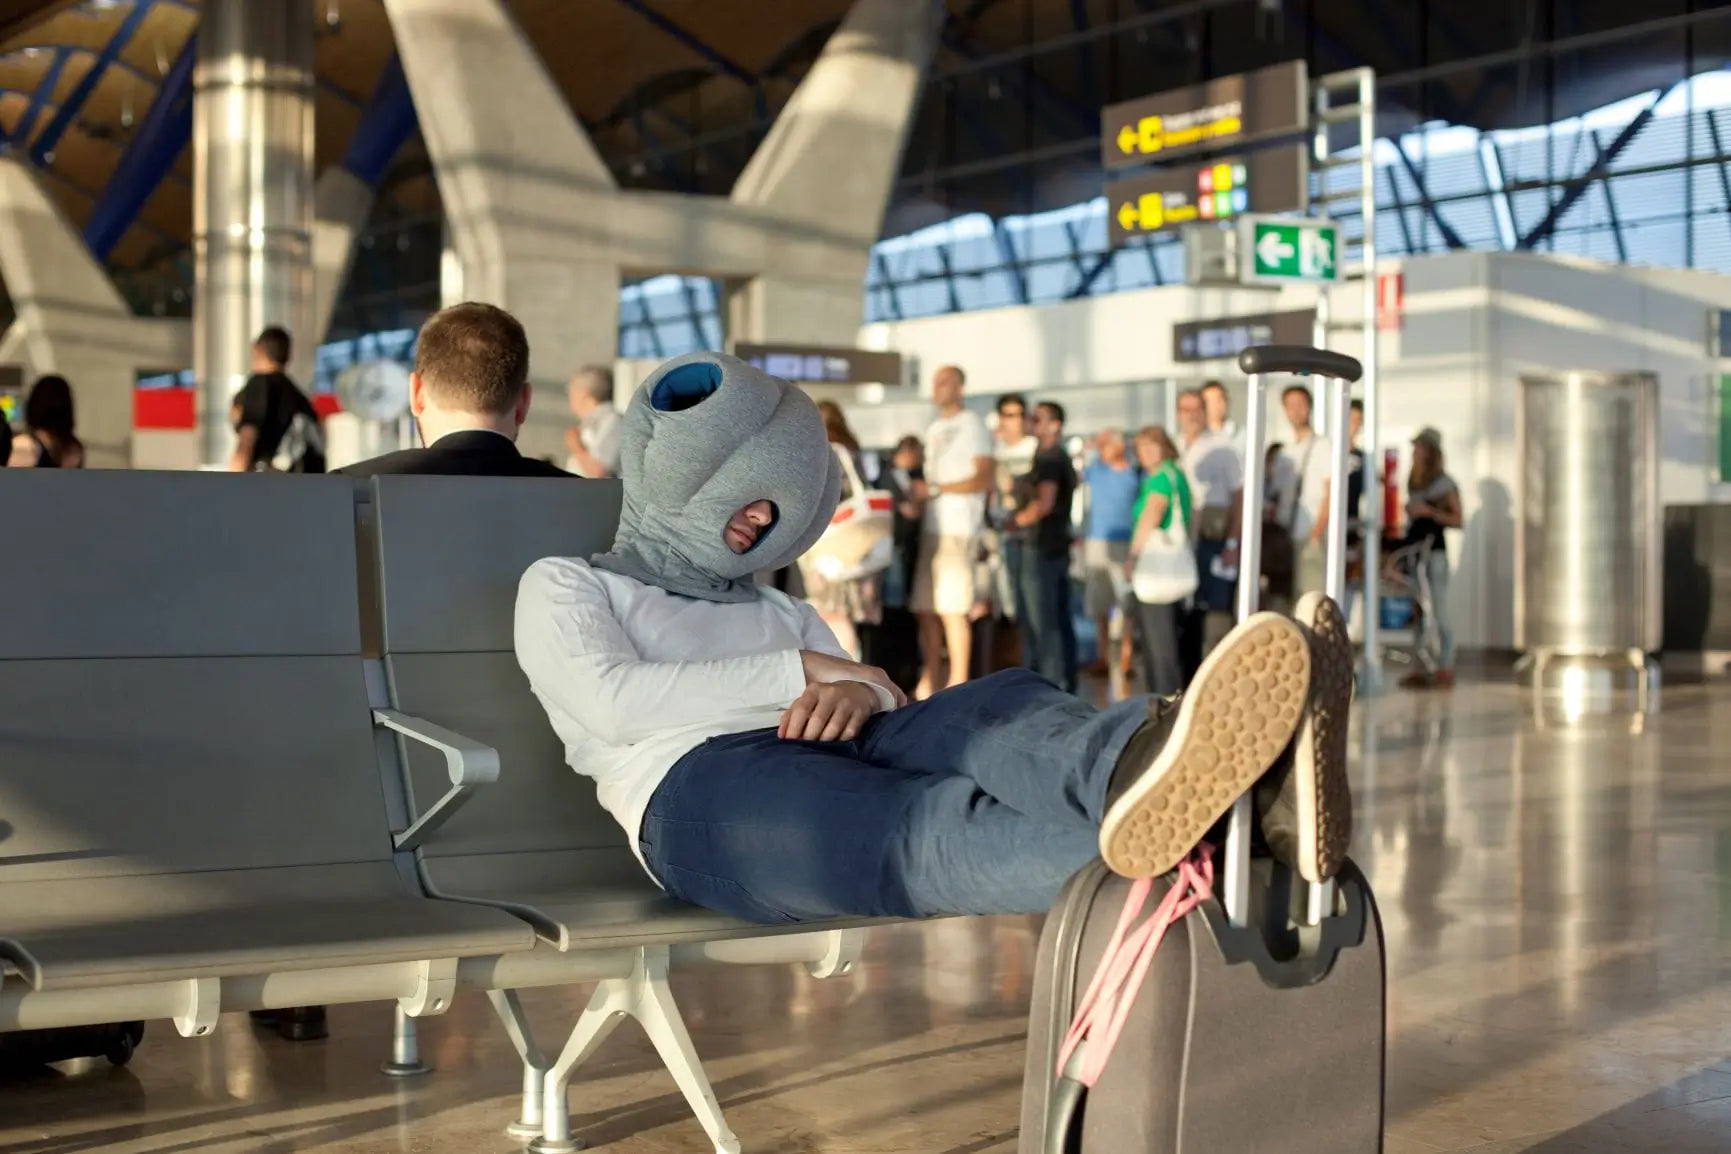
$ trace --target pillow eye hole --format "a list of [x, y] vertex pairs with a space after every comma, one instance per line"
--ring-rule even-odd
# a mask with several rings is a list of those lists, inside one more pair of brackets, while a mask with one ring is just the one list
[[696, 407], [720, 388], [722, 377], [721, 367], [714, 363], [698, 361], [682, 365], [669, 371], [656, 383], [650, 398], [651, 407], [660, 412], [681, 412]]

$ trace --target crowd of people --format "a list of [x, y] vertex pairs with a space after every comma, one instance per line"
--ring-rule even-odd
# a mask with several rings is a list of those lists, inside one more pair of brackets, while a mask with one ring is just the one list
[[[1230, 394], [1218, 380], [1177, 395], [1174, 428], [1104, 429], [1082, 438], [1069, 435], [1062, 403], [998, 395], [992, 422], [963, 404], [967, 378], [960, 366], [946, 365], [931, 378], [936, 418], [921, 437], [905, 436], [875, 474], [839, 406], [821, 403], [832, 449], [845, 460], [848, 484], [873, 486], [893, 496], [893, 548], [886, 571], [839, 581], [825, 579], [815, 558], [802, 564], [803, 589], [850, 653], [895, 671], [916, 700], [1007, 665], [1024, 665], [1065, 691], [1075, 691], [1081, 674], [1119, 674], [1158, 696], [1180, 692], [1234, 620], [1243, 511], [1245, 440], [1232, 416]], [[1313, 400], [1307, 387], [1293, 383], [1279, 398], [1289, 432], [1266, 449], [1260, 581], [1262, 604], [1289, 612], [1303, 594], [1324, 587], [1333, 446], [1312, 427]], [[1459, 498], [1442, 467], [1441, 435], [1427, 428], [1414, 440], [1410, 539], [1430, 543], [1423, 563], [1433, 590], [1433, 669], [1408, 683], [1452, 684], [1452, 635], [1447, 619], [1444, 528], [1460, 526]], [[1362, 582], [1362, 407], [1351, 405], [1348, 511], [1349, 578]], [[1094, 624], [1095, 660], [1079, 666], [1077, 593], [1081, 619]], [[1173, 566], [1194, 572], [1194, 588], [1136, 577]], [[893, 629], [910, 619], [918, 650], [901, 661]]]
[[[847, 497], [865, 489], [889, 494], [892, 512], [883, 562], [867, 572], [836, 577], [808, 558], [762, 578], [812, 604], [848, 653], [891, 670], [917, 700], [1002, 667], [1025, 665], [1062, 690], [1075, 691], [1083, 674], [1121, 676], [1160, 696], [1179, 692], [1232, 625], [1238, 574], [1245, 444], [1224, 385], [1214, 380], [1176, 397], [1174, 428], [1107, 429], [1072, 437], [1062, 403], [1000, 394], [991, 423], [964, 404], [966, 373], [946, 364], [931, 377], [935, 418], [920, 436], [905, 435], [886, 458], [864, 449], [835, 402], [818, 404]], [[521, 454], [515, 445], [530, 408], [527, 337], [514, 316], [489, 304], [465, 303], [435, 313], [419, 334], [409, 403], [423, 445], [338, 469], [353, 476], [390, 472], [619, 477], [622, 423], [610, 367], [586, 364], [572, 376], [565, 398], [572, 418], [563, 466]], [[1267, 446], [1260, 573], [1263, 605], [1289, 611], [1303, 593], [1323, 588], [1332, 450], [1313, 428], [1310, 391], [1294, 383], [1280, 397], [1290, 435]], [[326, 464], [317, 414], [308, 396], [288, 375], [291, 335], [275, 325], [262, 331], [252, 347], [252, 374], [233, 399], [231, 471], [324, 472]], [[1405, 557], [1427, 582], [1430, 661], [1407, 684], [1448, 686], [1454, 678], [1445, 530], [1462, 524], [1458, 490], [1444, 468], [1440, 434], [1427, 427], [1413, 441]], [[0, 436], [0, 465], [81, 468], [85, 451], [76, 434], [72, 388], [63, 376], [38, 378], [23, 405], [23, 429]], [[1362, 410], [1353, 402], [1348, 510], [1351, 583], [1359, 582]], [[1175, 599], [1137, 586], [1136, 572], [1169, 564], [1176, 550], [1188, 554], [1195, 586]], [[1094, 660], [1081, 667], [1077, 609], [1094, 628]]]

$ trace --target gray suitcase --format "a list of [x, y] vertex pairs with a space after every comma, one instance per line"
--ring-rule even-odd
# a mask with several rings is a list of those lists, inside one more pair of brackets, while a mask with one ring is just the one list
[[[1312, 888], [1269, 859], [1251, 859], [1250, 803], [1236, 806], [1211, 897], [1171, 926], [1138, 988], [1108, 1061], [1091, 1090], [1076, 1079], [1080, 1054], [1059, 1071], [1060, 1047], [1121, 915], [1132, 885], [1096, 862], [1070, 880], [1049, 917], [1040, 941], [1029, 1030], [1019, 1154], [1377, 1154], [1383, 1147], [1385, 972], [1382, 931], [1371, 889], [1351, 862], [1331, 884]], [[1300, 346], [1248, 349], [1239, 362], [1250, 377], [1246, 461], [1263, 459], [1264, 373], [1303, 372], [1333, 378], [1330, 428], [1343, 427], [1349, 390], [1361, 371], [1352, 358]], [[1345, 445], [1335, 445], [1328, 589], [1339, 601], [1344, 591]], [[1244, 518], [1239, 617], [1256, 610], [1255, 583], [1242, 578], [1258, 572], [1260, 516]], [[1244, 509], [1262, 510], [1262, 471], [1250, 469], [1245, 480]], [[1172, 875], [1154, 881], [1144, 917], [1175, 882]]]

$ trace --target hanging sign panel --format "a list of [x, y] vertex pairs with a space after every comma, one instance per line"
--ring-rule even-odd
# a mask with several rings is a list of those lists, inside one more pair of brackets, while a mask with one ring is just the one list
[[1245, 348], [1267, 344], [1311, 344], [1314, 338], [1315, 308], [1291, 311], [1217, 318], [1173, 324], [1173, 359], [1177, 364], [1237, 357]]
[[1308, 127], [1309, 87], [1306, 62], [1297, 60], [1112, 105], [1102, 109], [1102, 165], [1108, 170], [1119, 170], [1154, 161], [1234, 147], [1301, 131]]
[[1116, 247], [1134, 237], [1189, 223], [1231, 220], [1247, 212], [1269, 213], [1296, 210], [1304, 203], [1308, 156], [1303, 146], [1295, 145], [1239, 158], [1226, 158], [1204, 164], [1182, 165], [1160, 169], [1107, 184], [1109, 242]]
[[766, 373], [796, 384], [858, 384], [873, 383], [895, 386], [903, 384], [903, 359], [899, 353], [848, 348], [737, 342], [732, 354]]

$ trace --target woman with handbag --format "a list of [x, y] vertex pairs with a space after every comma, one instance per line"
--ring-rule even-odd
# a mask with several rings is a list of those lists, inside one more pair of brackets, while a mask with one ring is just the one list
[[1191, 537], [1192, 497], [1175, 444], [1163, 428], [1148, 425], [1135, 436], [1135, 452], [1145, 475], [1133, 513], [1134, 527], [1127, 570], [1133, 615], [1140, 631], [1147, 691], [1154, 696], [1170, 696], [1183, 690], [1184, 677], [1179, 642], [1180, 613], [1199, 583]]
[[828, 400], [818, 402], [831, 449], [842, 465], [844, 481], [838, 520], [855, 513], [853, 526], [831, 522], [838, 539], [832, 548], [816, 547], [798, 562], [807, 600], [835, 634], [840, 645], [856, 659], [861, 657], [859, 626], [881, 624], [884, 571], [893, 560], [893, 520], [890, 515], [867, 517], [867, 488], [861, 477], [859, 444], [838, 405]]

